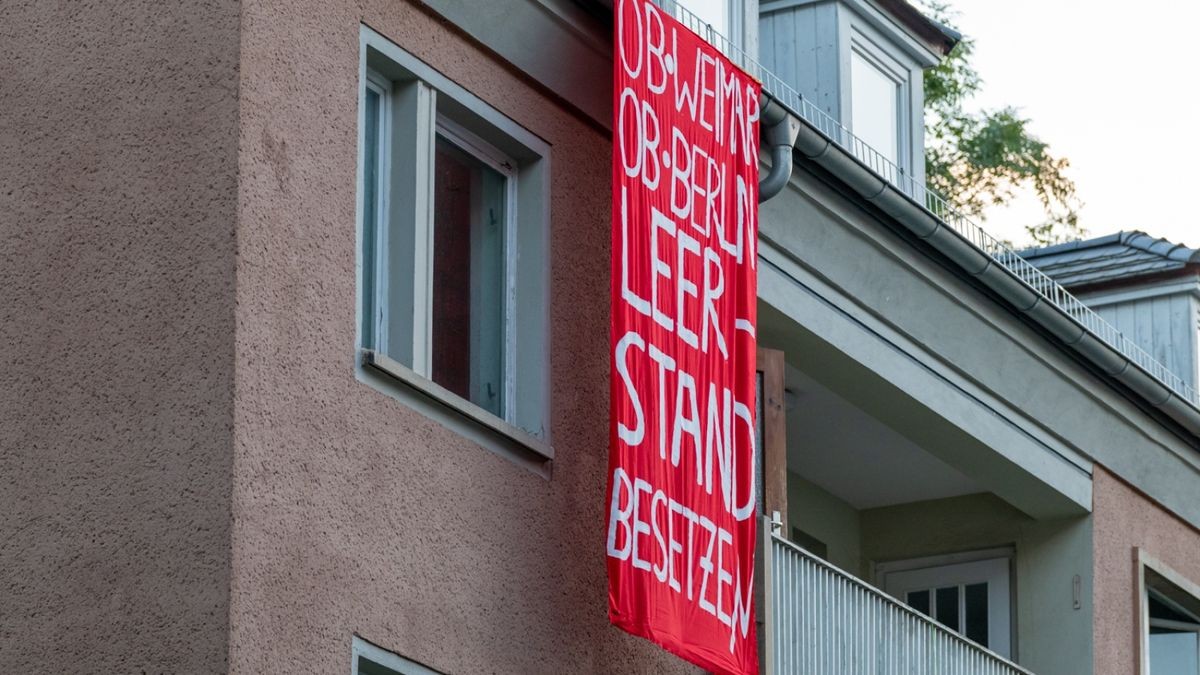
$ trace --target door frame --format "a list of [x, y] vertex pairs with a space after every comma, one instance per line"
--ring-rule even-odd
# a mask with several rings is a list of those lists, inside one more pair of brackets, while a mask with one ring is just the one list
[[877, 587], [898, 601], [907, 605], [905, 598], [898, 597], [887, 590], [887, 574], [899, 573], [1003, 559], [1007, 561], [1008, 581], [1008, 597], [1009, 619], [1008, 623], [1009, 643], [1009, 653], [1005, 654], [993, 646], [987, 648], [1014, 662], [1018, 661], [1017, 598], [1016, 551], [1014, 546], [1006, 546], [886, 562], [872, 562], [870, 568], [872, 583]]

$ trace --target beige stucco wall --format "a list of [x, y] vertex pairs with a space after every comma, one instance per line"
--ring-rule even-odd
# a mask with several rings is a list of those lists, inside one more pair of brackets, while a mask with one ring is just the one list
[[1140, 637], [1138, 624], [1139, 602], [1137, 587], [1136, 549], [1140, 548], [1192, 582], [1200, 583], [1200, 532], [1182, 521], [1098, 465], [1094, 473], [1095, 525], [1095, 672], [1099, 675], [1127, 675], [1138, 672]]
[[[1032, 519], [992, 494], [978, 494], [861, 511], [863, 571], [869, 579], [873, 563], [1010, 546], [1015, 550], [1016, 614], [1016, 648], [1019, 663], [1040, 675], [1076, 675], [1089, 672], [1092, 650], [1092, 607], [1090, 603], [1092, 526], [1090, 517], [1043, 520]], [[1073, 580], [1077, 574], [1081, 579], [1080, 608], [1074, 607]]]
[[215, 673], [226, 669], [229, 595], [237, 133], [238, 4], [231, 1], [65, 3], [16, 0], [0, 6], [0, 374], [0, 673]]
[[[345, 672], [353, 634], [450, 673], [682, 672], [688, 667], [664, 651], [610, 627], [607, 618], [603, 531], [607, 453], [610, 147], [607, 135], [426, 11], [400, 0], [355, 2], [251, 0], [243, 5], [235, 484], [231, 661], [236, 672]], [[356, 134], [360, 20], [552, 144], [552, 432], [556, 457], [551, 481], [485, 449], [355, 379], [355, 208]]]
[[852, 506], [811, 482], [790, 471], [787, 478], [788, 537], [792, 535], [791, 528], [796, 527], [827, 545], [828, 562], [857, 575], [861, 567], [861, 538], [859, 513]]

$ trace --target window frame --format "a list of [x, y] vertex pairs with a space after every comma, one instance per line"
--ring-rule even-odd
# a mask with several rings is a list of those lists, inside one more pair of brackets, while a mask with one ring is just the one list
[[[1136, 547], [1136, 563], [1137, 595], [1139, 603], [1137, 614], [1137, 623], [1139, 655], [1138, 659], [1140, 675], [1151, 675], [1149, 642], [1150, 628], [1157, 624], [1166, 625], [1172, 623], [1166, 620], [1151, 619], [1149, 615], [1149, 600], [1152, 593], [1169, 605], [1180, 604], [1168, 594], [1155, 586], [1155, 580], [1151, 577], [1156, 577], [1165, 585], [1174, 586], [1177, 591], [1186, 595], [1194, 604], [1194, 608], [1181, 608], [1185, 612], [1200, 616], [1200, 584], [1190, 580], [1142, 548]], [[1200, 643], [1200, 621], [1195, 628], [1190, 624], [1183, 626], [1188, 630], [1196, 631]]]
[[1200, 392], [1200, 307], [1197, 307], [1197, 302], [1194, 298], [1191, 302], [1194, 308], [1194, 329], [1192, 332], [1191, 355], [1193, 363], [1193, 377], [1192, 386], [1194, 391]]
[[[985, 648], [1015, 662], [1018, 658], [1017, 603], [1015, 565], [1016, 549], [1010, 546], [886, 562], [872, 563], [872, 576], [877, 586], [901, 603], [908, 607], [907, 598], [908, 590], [926, 590], [923, 584], [916, 584], [921, 587], [910, 589], [905, 585], [889, 579], [889, 575], [926, 573], [935, 578], [938, 572], [954, 568], [959, 573], [972, 566], [982, 571], [988, 565], [1004, 565], [1006, 590], [1002, 595], [1006, 601], [1008, 621], [994, 623], [989, 619], [989, 630], [997, 629], [996, 639], [1008, 638], [1006, 644], [990, 644]], [[965, 600], [961, 592], [958, 599], [960, 622], [963, 618], [963, 604]], [[953, 631], [967, 640], [965, 628]], [[965, 586], [966, 582], [946, 582], [946, 585]], [[990, 584], [994, 579], [989, 576], [984, 580]], [[996, 609], [989, 600], [989, 611]], [[930, 616], [932, 620], [937, 621], [936, 617]]]
[[[750, 48], [757, 42], [749, 32], [748, 27], [753, 26], [753, 22], [747, 20], [750, 13], [757, 17], [757, 3], [752, 0], [719, 0], [726, 4], [726, 32], [722, 33], [714, 29], [713, 32], [725, 38], [735, 48], [750, 54], [755, 52]], [[702, 20], [702, 18], [685, 5], [687, 0], [670, 0], [662, 6], [664, 12], [679, 20], [678, 9], [686, 10]], [[707, 33], [707, 28], [712, 24], [703, 24], [697, 32], [702, 38], [720, 48]]]
[[[443, 139], [504, 177], [505, 207], [503, 215], [503, 271], [502, 314], [500, 332], [503, 341], [501, 371], [502, 399], [501, 412], [497, 416], [509, 424], [516, 424], [514, 417], [516, 390], [512, 369], [517, 364], [516, 345], [517, 339], [512, 310], [516, 302], [514, 275], [514, 253], [517, 249], [516, 231], [519, 203], [517, 162], [493, 145], [439, 111], [435, 123], [435, 144], [438, 137]], [[427, 333], [432, 331], [433, 315], [415, 318], [414, 323], [428, 324]], [[437, 246], [433, 224], [429, 222], [421, 225], [431, 228], [427, 234], [432, 246]], [[425, 342], [426, 351], [425, 360], [432, 364], [433, 340]], [[431, 264], [424, 272], [432, 279], [433, 268]], [[431, 373], [419, 373], [432, 381]]]
[[[376, 183], [374, 187], [377, 202], [372, 225], [378, 229], [380, 223], [388, 217], [390, 192], [387, 188], [390, 184], [391, 153], [383, 153], [378, 149], [392, 147], [392, 83], [368, 70], [364, 81], [363, 104], [365, 108], [365, 90], [371, 90], [377, 94], [379, 101], [376, 159]], [[386, 297], [386, 279], [378, 279], [375, 274], [383, 263], [379, 258], [385, 248], [376, 240], [372, 253], [370, 285], [373, 297], [369, 307], [378, 307]], [[369, 341], [363, 334], [366, 324], [371, 326], [371, 343], [378, 342], [382, 327], [377, 320], [360, 318], [357, 345]], [[366, 140], [364, 132], [358, 170], [362, 173]], [[359, 211], [365, 214], [365, 193], [360, 199]], [[366, 227], [361, 214], [358, 218], [360, 230]], [[360, 288], [368, 284], [364, 279], [360, 279]], [[365, 129], [365, 109], [361, 126]], [[359, 312], [363, 310], [363, 303], [359, 302]], [[365, 185], [365, 175], [359, 181]], [[365, 260], [362, 273], [366, 274]]]
[[[904, 176], [914, 176], [912, 151], [915, 140], [912, 136], [910, 102], [911, 94], [910, 70], [879, 46], [858, 28], [851, 29], [844, 82], [848, 83], [846, 99], [849, 113], [845, 117], [851, 132], [858, 138], [858, 130], [854, 128], [853, 61], [856, 54], [869, 66], [894, 83], [896, 87], [896, 111], [895, 126], [897, 143], [895, 164]], [[891, 182], [898, 183], [901, 177], [887, 174], [883, 167], [871, 166]], [[877, 148], [872, 149], [889, 159]]]
[[[553, 454], [549, 429], [549, 303], [550, 145], [366, 25], [361, 25], [358, 134], [356, 378], [474, 441], [548, 478]], [[433, 382], [431, 374], [433, 227], [433, 171], [439, 137], [505, 176], [504, 271], [502, 344], [503, 405], [499, 416]], [[380, 94], [377, 204], [372, 230], [366, 214], [367, 90]]]
[[864, 68], [869, 68], [891, 86], [893, 108], [891, 113], [892, 133], [895, 145], [890, 149], [895, 157], [889, 157], [883, 148], [872, 148], [900, 167], [902, 161], [903, 131], [903, 82], [899, 81], [865, 50], [852, 46], [850, 55], [851, 61], [850, 76], [851, 92], [851, 128], [853, 133], [861, 139], [863, 138], [861, 130], [855, 122], [860, 102], [856, 100], [855, 93], [858, 83], [854, 82], [861, 73], [855, 67], [855, 63], [861, 63]]
[[352, 638], [351, 653], [351, 675], [360, 675], [359, 665], [361, 659], [366, 659], [374, 664], [392, 671], [398, 675], [444, 675], [428, 667], [377, 646], [354, 634]]

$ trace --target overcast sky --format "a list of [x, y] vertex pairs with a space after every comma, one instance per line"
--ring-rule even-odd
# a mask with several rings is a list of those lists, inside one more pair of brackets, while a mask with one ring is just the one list
[[[983, 107], [1017, 106], [1032, 122], [1032, 131], [1050, 144], [1053, 153], [1071, 160], [1070, 172], [1084, 204], [1082, 223], [1093, 237], [1132, 228], [1200, 248], [1200, 219], [1193, 199], [1200, 195], [1200, 43], [1194, 28], [1200, 24], [1200, 4], [1191, 0], [1142, 0], [1136, 3], [1069, 0], [949, 0], [958, 13], [957, 27], [976, 41], [975, 64], [985, 82], [977, 104]], [[991, 210], [982, 226], [992, 234], [1021, 243], [1026, 240], [1021, 225], [1041, 220], [1040, 204], [1028, 196], [1015, 206]]]

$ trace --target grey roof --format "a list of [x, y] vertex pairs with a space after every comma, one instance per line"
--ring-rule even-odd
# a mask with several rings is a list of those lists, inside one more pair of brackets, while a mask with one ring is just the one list
[[943, 55], [948, 55], [955, 45], [962, 40], [962, 34], [956, 30], [937, 21], [927, 16], [907, 0], [875, 0], [879, 5], [888, 11], [912, 32], [935, 47]]
[[1190, 265], [1200, 265], [1200, 251], [1137, 231], [1128, 231], [1091, 239], [1020, 251], [1019, 255], [1061, 285], [1068, 288], [1087, 286], [1183, 270]]

